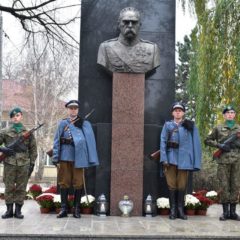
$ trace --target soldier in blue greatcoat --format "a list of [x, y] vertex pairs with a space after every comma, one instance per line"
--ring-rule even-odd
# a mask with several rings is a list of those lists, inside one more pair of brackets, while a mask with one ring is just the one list
[[181, 102], [177, 102], [172, 105], [172, 109], [173, 121], [167, 121], [164, 125], [161, 134], [160, 152], [161, 154], [160, 161], [164, 166], [164, 170], [169, 190], [170, 210], [170, 219], [175, 219], [178, 217], [184, 220], [188, 218], [184, 215], [184, 199], [188, 176], [189, 171], [193, 171], [200, 170], [201, 166], [201, 145], [198, 130], [193, 122], [184, 118], [185, 112], [185, 107]]
[[60, 188], [61, 202], [61, 211], [57, 217], [60, 218], [67, 217], [67, 205], [68, 195], [69, 189], [72, 185], [74, 189], [74, 212], [73, 216], [76, 218], [80, 218], [80, 200], [82, 192], [83, 186], [83, 169], [86, 168], [98, 165], [99, 163], [96, 147], [95, 137], [90, 122], [83, 119], [78, 115], [79, 107], [79, 102], [76, 100], [72, 100], [65, 104], [68, 114], [68, 118], [61, 120], [58, 126], [57, 130], [55, 134], [53, 148], [53, 164], [59, 164], [58, 177], [59, 184]]

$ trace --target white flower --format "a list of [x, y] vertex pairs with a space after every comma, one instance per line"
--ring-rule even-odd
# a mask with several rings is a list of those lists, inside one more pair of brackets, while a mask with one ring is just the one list
[[218, 195], [216, 191], [210, 191], [206, 193], [206, 197], [217, 197], [217, 195]]
[[170, 208], [169, 199], [168, 198], [160, 197], [162, 198], [158, 198], [157, 201], [157, 207], [160, 208], [164, 208], [162, 209], [166, 208]]
[[190, 205], [195, 205], [199, 203], [200, 203], [199, 199], [198, 199], [194, 196], [190, 194], [187, 194], [185, 197], [185, 206], [192, 204]]
[[61, 202], [61, 198], [59, 194], [56, 194], [53, 199], [53, 202], [60, 203]]
[[91, 195], [86, 195], [88, 196], [88, 201], [87, 198], [86, 196], [81, 197], [81, 203], [88, 203], [89, 200], [89, 203], [91, 203], [95, 201], [95, 197], [94, 197]]
[[4, 194], [5, 192], [5, 188], [2, 188], [1, 186], [0, 190], [0, 194]]

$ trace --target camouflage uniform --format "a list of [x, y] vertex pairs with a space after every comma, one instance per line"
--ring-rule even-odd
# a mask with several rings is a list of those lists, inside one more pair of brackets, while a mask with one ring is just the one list
[[[231, 148], [230, 152], [225, 152], [217, 159], [218, 167], [217, 174], [222, 192], [221, 191], [220, 198], [221, 203], [227, 202], [231, 203], [235, 203], [238, 201], [238, 197], [240, 184], [239, 178], [240, 174], [240, 140], [236, 140], [232, 145], [231, 143]], [[211, 134], [206, 138], [205, 143], [206, 145], [217, 148], [217, 143], [222, 143], [231, 135], [239, 131], [240, 131], [240, 127], [237, 123], [231, 129], [225, 124], [218, 126], [214, 128]]]
[[[4, 174], [3, 181], [5, 185], [5, 200], [6, 204], [10, 204], [15, 203], [22, 205], [26, 195], [26, 188], [28, 180], [28, 173], [30, 164], [34, 164], [37, 157], [37, 148], [35, 139], [32, 134], [29, 139], [25, 140], [24, 143], [27, 147], [27, 151], [19, 153], [13, 156], [9, 156], [4, 159]], [[18, 134], [14, 128], [10, 127], [0, 131], [0, 145], [4, 143], [6, 146], [10, 143], [19, 136], [20, 136], [28, 130], [24, 127]]]

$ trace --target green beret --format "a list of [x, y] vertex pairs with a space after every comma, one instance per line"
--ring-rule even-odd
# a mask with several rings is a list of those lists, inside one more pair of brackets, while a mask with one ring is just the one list
[[226, 112], [231, 110], [235, 112], [235, 110], [233, 106], [229, 105], [225, 106], [222, 113], [225, 114]]
[[9, 113], [10, 118], [12, 118], [16, 115], [14, 114], [21, 113], [22, 113], [22, 111], [20, 107], [16, 107], [12, 109]]

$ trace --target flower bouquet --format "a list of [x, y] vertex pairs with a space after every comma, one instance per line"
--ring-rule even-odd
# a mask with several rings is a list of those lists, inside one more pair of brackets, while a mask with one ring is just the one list
[[168, 198], [160, 197], [162, 198], [158, 198], [157, 201], [157, 206], [159, 210], [159, 214], [162, 215], [167, 215], [169, 214], [169, 210], [170, 206], [169, 200]]
[[68, 195], [68, 205], [69, 209], [73, 208], [74, 206], [74, 195]]
[[34, 198], [32, 199], [36, 199], [36, 197], [38, 197], [42, 192], [42, 187], [41, 186], [37, 184], [33, 184], [29, 189], [28, 193], [30, 193], [28, 194]]
[[50, 193], [57, 194], [57, 186], [51, 186], [51, 187], [45, 190], [44, 193]]
[[92, 213], [95, 201], [95, 197], [94, 197], [91, 195], [86, 195], [82, 197], [81, 196], [81, 200], [80, 204], [81, 208], [81, 212], [86, 214], [90, 214]]
[[206, 197], [207, 192], [206, 190], [203, 190], [199, 191], [193, 194], [199, 201], [200, 203], [196, 208], [196, 214], [199, 215], [206, 215], [207, 211], [207, 209], [212, 203], [213, 205], [213, 201], [210, 199]]
[[157, 201], [157, 207], [161, 209], [169, 209], [170, 208], [169, 199], [168, 198], [160, 197], [162, 198], [158, 198]]
[[53, 200], [54, 196], [53, 194], [47, 194], [49, 193], [45, 194], [46, 193], [39, 195], [41, 196], [36, 197], [36, 200], [40, 206], [41, 212], [44, 213], [50, 212], [51, 210], [54, 206]]
[[214, 202], [212, 203], [217, 203], [218, 201], [218, 193], [215, 191], [210, 191], [206, 193], [206, 197], [211, 200]]
[[55, 196], [54, 194], [53, 201], [56, 213], [59, 213], [61, 208], [61, 199], [60, 195], [56, 194]]
[[0, 188], [0, 199], [4, 199], [5, 189], [6, 188]]
[[195, 209], [200, 205], [200, 201], [194, 196], [190, 194], [187, 194], [185, 197], [185, 209], [187, 214], [190, 215], [194, 215], [195, 213]]

